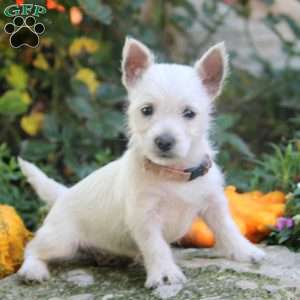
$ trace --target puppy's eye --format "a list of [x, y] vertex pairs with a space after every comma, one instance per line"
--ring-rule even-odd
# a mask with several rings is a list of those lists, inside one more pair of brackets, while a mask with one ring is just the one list
[[141, 113], [145, 116], [150, 116], [152, 115], [154, 111], [153, 106], [149, 104], [150, 105], [146, 105], [141, 108]]
[[196, 113], [192, 110], [189, 108], [185, 108], [183, 112], [183, 117], [187, 119], [193, 119], [196, 115]]

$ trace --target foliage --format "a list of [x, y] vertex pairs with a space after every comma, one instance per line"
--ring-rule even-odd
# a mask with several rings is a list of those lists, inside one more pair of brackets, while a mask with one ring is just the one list
[[300, 184], [298, 183], [297, 187], [292, 194], [289, 195], [289, 199], [286, 206], [286, 215], [290, 217], [294, 217], [295, 216], [300, 215]]
[[238, 114], [228, 113], [223, 113], [216, 116], [212, 133], [212, 139], [215, 143], [216, 147], [218, 151], [217, 158], [219, 165], [222, 166], [226, 177], [226, 184], [237, 186], [239, 190], [248, 191], [252, 188], [261, 188], [250, 184], [252, 179], [250, 174], [254, 167], [254, 164], [249, 164], [249, 161], [253, 161], [255, 157], [249, 146], [245, 142], [235, 131], [236, 125], [240, 122], [240, 117]]
[[[300, 69], [296, 63], [300, 57], [300, 53], [297, 49], [300, 29], [299, 24], [286, 14], [275, 14], [268, 10], [268, 5], [272, 5], [275, 1], [264, 1], [261, 6], [266, 6], [267, 13], [261, 20], [260, 26], [265, 26], [265, 29], [274, 33], [280, 41], [282, 54], [282, 66], [278, 67], [273, 64], [271, 59], [267, 59], [265, 55], [258, 50], [254, 42], [254, 38], [250, 29], [252, 1], [227, 1], [229, 9], [226, 15], [219, 1], [212, 1], [208, 4], [212, 11], [214, 18], [202, 19], [202, 23], [208, 22], [211, 28], [208, 40], [212, 40], [214, 35], [222, 26], [226, 26], [226, 16], [233, 14], [243, 19], [244, 35], [251, 51], [251, 61], [258, 66], [260, 70], [259, 74], [237, 68], [233, 68], [224, 94], [218, 104], [219, 110], [234, 116], [238, 120], [231, 130], [243, 139], [254, 154], [259, 154], [269, 150], [267, 145], [271, 142], [277, 144], [297, 137], [296, 129], [300, 123], [299, 89]], [[225, 166], [232, 170], [232, 165], [245, 166], [245, 156], [235, 156], [230, 157]], [[234, 63], [240, 56], [234, 50], [231, 54], [231, 62]], [[283, 35], [279, 29], [284, 28], [291, 33], [290, 37]], [[220, 21], [221, 23], [214, 23], [211, 19]], [[222, 148], [230, 153], [229, 148]]]
[[[238, 152], [249, 158], [253, 158], [254, 154], [251, 151], [246, 143], [233, 131], [240, 118], [238, 115], [228, 114], [220, 114], [215, 121], [217, 129], [213, 138], [216, 141], [219, 148], [223, 148], [225, 144], [230, 146]], [[229, 159], [229, 157], [224, 157], [223, 159], [224, 161]]]
[[265, 190], [272, 190], [277, 189], [282, 190], [287, 192], [291, 191], [294, 187], [297, 180], [299, 180], [300, 172], [300, 150], [295, 142], [290, 141], [286, 146], [278, 146], [273, 144], [271, 145], [273, 150], [272, 154], [263, 154], [261, 159], [256, 161], [256, 166], [250, 173], [250, 186], [255, 187], [260, 187]]
[[[9, 151], [14, 157], [19, 155], [40, 165], [49, 167], [50, 173], [67, 183], [72, 183], [85, 176], [93, 170], [120, 155], [126, 147], [125, 123], [126, 93], [120, 82], [120, 58], [125, 37], [129, 35], [136, 37], [154, 49], [157, 59], [167, 61], [174, 60], [185, 63], [190, 63], [211, 44], [219, 30], [223, 28], [229, 15], [241, 18], [252, 55], [251, 60], [259, 66], [260, 72], [254, 73], [234, 66], [239, 55], [233, 50], [230, 56], [233, 67], [224, 92], [217, 104], [218, 112], [213, 136], [219, 149], [218, 161], [227, 173], [228, 182], [244, 190], [255, 187], [267, 190], [277, 187], [288, 191], [298, 170], [290, 164], [297, 162], [296, 150], [276, 149], [272, 154], [260, 155], [268, 150], [268, 143], [279, 144], [293, 138], [300, 139], [300, 118], [299, 93], [300, 69], [294, 62], [300, 55], [297, 47], [300, 29], [299, 24], [286, 15], [275, 15], [269, 12], [260, 23], [277, 35], [281, 43], [285, 59], [282, 67], [276, 68], [257, 51], [249, 27], [251, 11], [251, 1], [233, 1], [205, 0], [194, 7], [189, 0], [145, 1], [58, 0], [49, 7], [46, 15], [38, 18], [45, 26], [47, 31], [41, 36], [39, 48], [10, 48], [8, 36], [4, 31], [0, 31], [0, 141], [6, 143], [7, 148], [1, 150], [3, 163], [17, 179], [5, 181], [5, 169], [0, 169], [0, 177], [3, 183], [0, 189], [1, 201], [8, 201], [16, 207], [31, 228], [37, 221], [35, 214], [39, 205], [19, 174], [15, 158], [9, 158]], [[292, 31], [294, 38], [288, 39], [280, 33], [277, 26], [283, 24]], [[196, 39], [191, 39], [190, 29], [199, 25], [205, 32]], [[11, 4], [11, 0], [3, 0], [0, 4], [0, 11]], [[1, 29], [10, 20], [2, 14], [0, 20]], [[262, 157], [257, 166], [253, 163], [257, 157]], [[181, 52], [178, 45], [188, 45]], [[274, 1], [264, 1], [268, 6]], [[35, 1], [42, 4], [46, 1]]]
[[31, 230], [35, 226], [38, 221], [38, 210], [41, 205], [37, 198], [26, 185], [23, 177], [19, 169], [16, 159], [10, 155], [10, 153], [6, 145], [2, 144], [0, 147], [0, 203], [7, 204], [14, 206], [20, 214], [27, 225]]
[[296, 188], [293, 193], [288, 196], [288, 200], [286, 208], [286, 220], [290, 221], [290, 226], [277, 226], [270, 235], [268, 239], [268, 244], [275, 244], [284, 245], [296, 251], [300, 251], [300, 185], [299, 182]]

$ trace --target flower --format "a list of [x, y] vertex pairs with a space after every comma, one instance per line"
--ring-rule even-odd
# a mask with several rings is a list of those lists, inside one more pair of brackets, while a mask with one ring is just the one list
[[82, 22], [83, 18], [82, 12], [81, 12], [80, 8], [79, 8], [75, 6], [73, 6], [72, 8], [71, 6], [70, 13], [70, 20], [73, 25], [78, 25]]
[[75, 79], [76, 79], [84, 83], [88, 88], [91, 93], [92, 94], [94, 95], [100, 83], [97, 79], [96, 73], [91, 69], [87, 68], [81, 68], [75, 75]]
[[70, 56], [74, 56], [72, 57], [79, 55], [83, 52], [85, 52], [91, 54], [95, 53], [99, 48], [99, 44], [98, 41], [95, 40], [90, 38], [85, 37], [81, 37], [73, 40], [73, 41], [69, 47], [69, 52]]
[[279, 217], [277, 221], [276, 226], [275, 226], [277, 230], [282, 231], [282, 230], [292, 228], [294, 225], [294, 220], [291, 218], [283, 217]]
[[29, 135], [31, 136], [35, 136], [38, 134], [42, 127], [44, 119], [44, 113], [40, 112], [34, 112], [29, 115], [25, 116], [22, 117], [21, 120], [20, 124], [22, 129]]
[[[64, 12], [65, 11], [65, 7], [62, 5], [56, 2], [58, 1], [55, 0], [47, 0], [46, 3], [47, 9], [52, 10], [56, 10], [60, 12]], [[16, 4], [19, 6], [24, 4], [24, 0], [16, 0]]]
[[55, 10], [59, 12], [63, 12], [65, 11], [65, 7], [62, 5], [58, 3], [56, 2], [58, 1], [52, 0], [47, 0], [46, 3], [47, 9], [51, 10]]
[[45, 71], [49, 69], [49, 65], [48, 62], [45, 57], [42, 53], [38, 53], [36, 58], [33, 62], [33, 65], [37, 68]]

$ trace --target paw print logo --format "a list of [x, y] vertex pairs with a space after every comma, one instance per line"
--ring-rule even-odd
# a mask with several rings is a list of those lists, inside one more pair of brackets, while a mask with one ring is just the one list
[[7, 23], [4, 28], [4, 31], [8, 34], [10, 34], [10, 43], [13, 48], [19, 48], [23, 46], [27, 46], [33, 48], [38, 47], [39, 43], [39, 35], [43, 34], [45, 30], [45, 26], [41, 23], [37, 23], [33, 16], [27, 16], [25, 19], [21, 16], [16, 16], [11, 23]]

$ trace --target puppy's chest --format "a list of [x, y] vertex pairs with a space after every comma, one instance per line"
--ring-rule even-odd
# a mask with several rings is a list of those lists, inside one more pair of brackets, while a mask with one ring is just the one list
[[158, 185], [157, 189], [161, 191], [160, 193], [161, 197], [167, 200], [172, 199], [178, 199], [179, 202], [183, 202], [187, 204], [197, 206], [198, 210], [205, 205], [205, 200], [207, 196], [209, 190], [206, 185], [206, 181], [202, 179], [188, 182], [168, 182]]
[[163, 232], [165, 237], [168, 242], [171, 242], [176, 240], [184, 235], [188, 229], [196, 215], [198, 211], [197, 207], [183, 200], [180, 192], [176, 191], [173, 187], [163, 186], [165, 187], [161, 188], [157, 194], [157, 200], [156, 204], [154, 208], [156, 214], [162, 226]]

